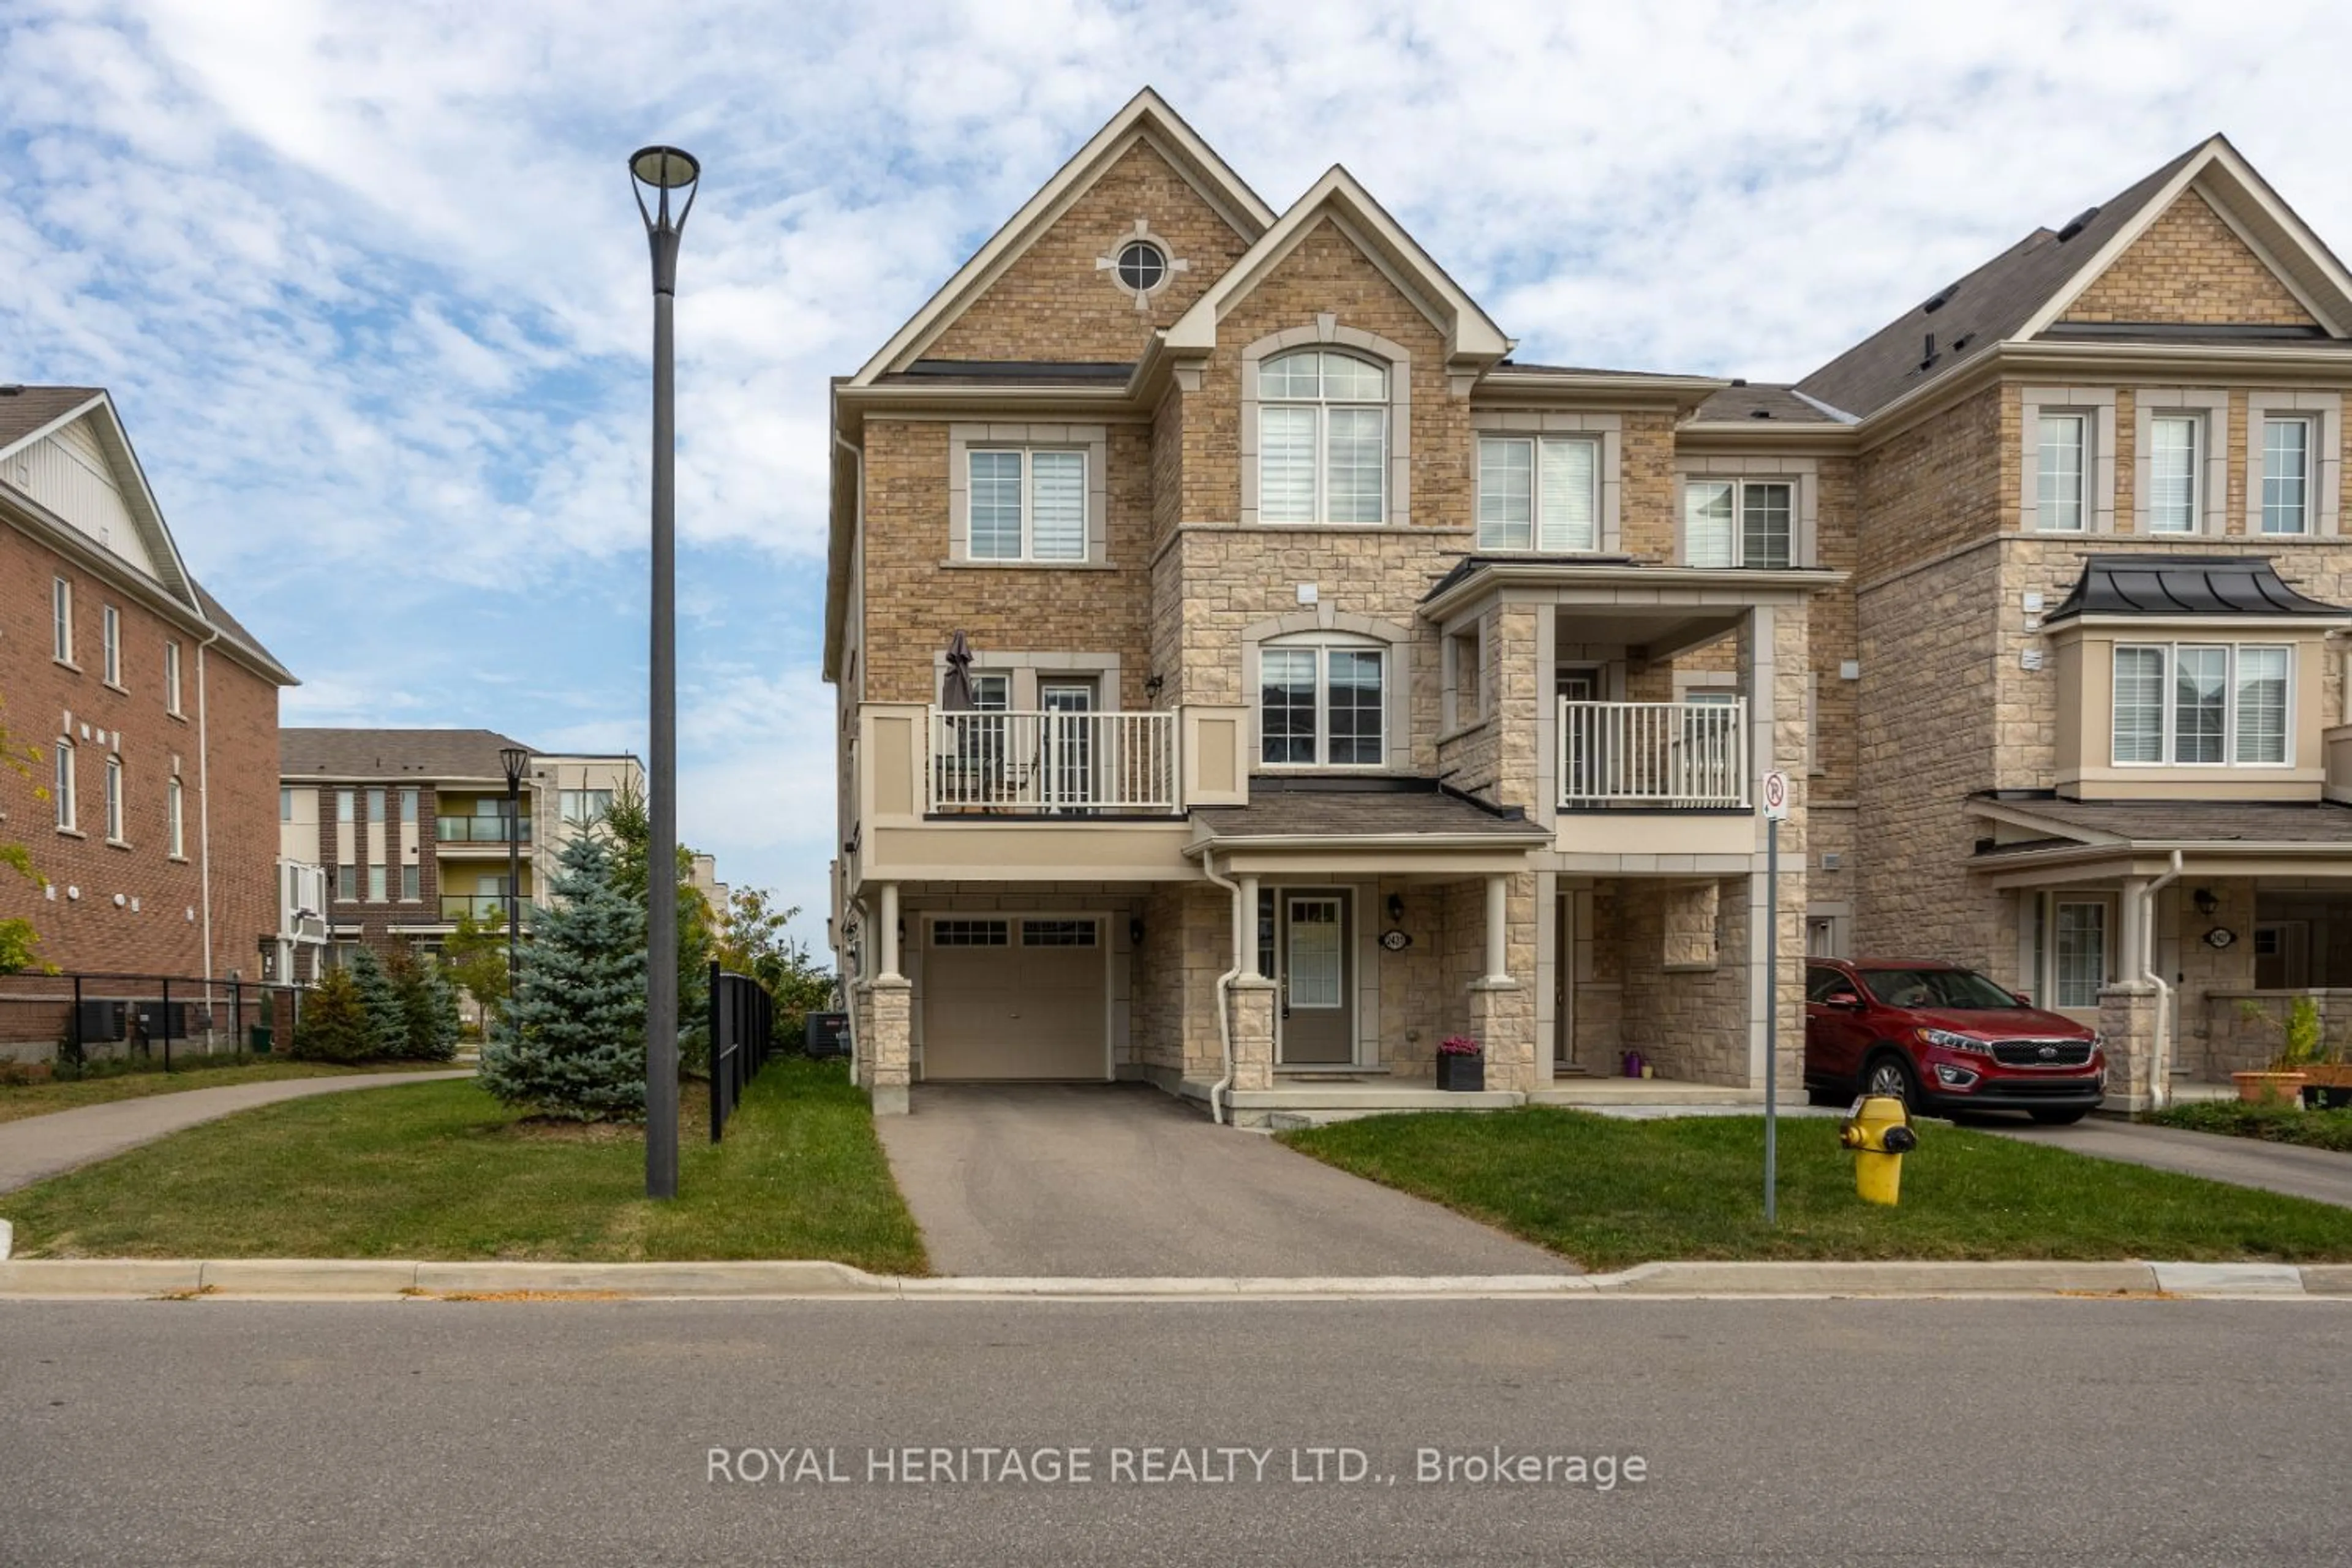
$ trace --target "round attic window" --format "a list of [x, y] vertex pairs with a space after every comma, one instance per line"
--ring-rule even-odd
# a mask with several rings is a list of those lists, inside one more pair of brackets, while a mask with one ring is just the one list
[[1137, 293], [1147, 293], [1158, 288], [1167, 277], [1168, 262], [1165, 253], [1157, 246], [1146, 240], [1133, 240], [1125, 245], [1118, 253], [1116, 263], [1116, 276], [1122, 288]]

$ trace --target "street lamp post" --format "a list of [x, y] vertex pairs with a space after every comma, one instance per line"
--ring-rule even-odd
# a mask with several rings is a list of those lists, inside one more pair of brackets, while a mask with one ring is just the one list
[[531, 755], [526, 747], [504, 747], [499, 753], [507, 786], [507, 810], [504, 828], [509, 848], [509, 876], [507, 879], [507, 914], [509, 944], [508, 1005], [510, 1020], [515, 998], [519, 945], [520, 903], [520, 789]]
[[[698, 161], [676, 148], [650, 145], [629, 158], [634, 191], [646, 231], [653, 263], [654, 351], [651, 552], [650, 717], [647, 972], [646, 1194], [666, 1200], [677, 1194], [678, 1149], [677, 890], [675, 560], [673, 304], [679, 239], [698, 190]], [[673, 193], [684, 193], [673, 216]]]

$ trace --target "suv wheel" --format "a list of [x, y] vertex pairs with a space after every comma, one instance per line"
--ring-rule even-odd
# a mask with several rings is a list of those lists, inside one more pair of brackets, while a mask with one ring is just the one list
[[1899, 1054], [1886, 1050], [1872, 1058], [1864, 1071], [1861, 1091], [1864, 1095], [1894, 1097], [1901, 1100], [1907, 1110], [1916, 1110], [1918, 1101], [1917, 1086], [1908, 1065]]

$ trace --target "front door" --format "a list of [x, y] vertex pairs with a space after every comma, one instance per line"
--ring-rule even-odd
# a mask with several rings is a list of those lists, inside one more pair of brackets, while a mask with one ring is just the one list
[[1346, 1065], [1354, 1061], [1353, 990], [1350, 954], [1350, 898], [1344, 889], [1289, 890], [1277, 891], [1277, 1024], [1278, 1060], [1291, 1065]]
[[1093, 785], [1093, 726], [1083, 718], [1065, 718], [1093, 712], [1096, 689], [1091, 679], [1047, 679], [1039, 681], [1039, 704], [1047, 716], [1043, 744], [1045, 769], [1045, 804], [1049, 809], [1068, 810], [1089, 807], [1097, 796]]

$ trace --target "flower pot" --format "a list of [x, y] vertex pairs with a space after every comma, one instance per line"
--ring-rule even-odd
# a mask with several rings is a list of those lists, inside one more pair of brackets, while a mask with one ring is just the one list
[[1441, 1054], [1436, 1058], [1436, 1086], [1441, 1090], [1465, 1092], [1483, 1091], [1484, 1087], [1483, 1055]]
[[2324, 1063], [2306, 1066], [2298, 1069], [2304, 1076], [2306, 1087], [2316, 1087], [2352, 1090], [2352, 1063]]
[[2231, 1076], [2242, 1102], [2252, 1104], [2298, 1104], [2306, 1076], [2301, 1071], [2234, 1071]]

